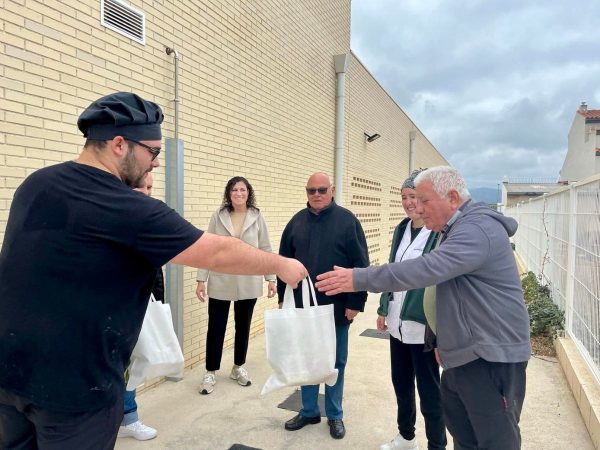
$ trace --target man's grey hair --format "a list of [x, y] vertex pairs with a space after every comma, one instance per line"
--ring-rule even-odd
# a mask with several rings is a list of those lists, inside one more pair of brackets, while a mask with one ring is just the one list
[[451, 190], [456, 190], [458, 193], [462, 201], [468, 201], [471, 197], [464, 179], [455, 168], [448, 166], [436, 166], [428, 169], [420, 173], [415, 179], [415, 186], [417, 186], [424, 181], [428, 181], [432, 183], [433, 189], [438, 196], [442, 198], [446, 196]]

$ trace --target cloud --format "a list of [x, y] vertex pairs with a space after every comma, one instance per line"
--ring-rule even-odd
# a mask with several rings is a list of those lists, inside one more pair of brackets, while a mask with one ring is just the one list
[[594, 34], [596, 18], [600, 15], [600, 2], [550, 0], [542, 3], [530, 0], [493, 2], [482, 0], [465, 0], [458, 5], [450, 0], [427, 1], [352, 0], [352, 48], [355, 53], [444, 156], [464, 174], [470, 184], [494, 187], [505, 176], [557, 178], [566, 153], [567, 137], [575, 112], [581, 101], [586, 101], [591, 108], [600, 108], [600, 66]]

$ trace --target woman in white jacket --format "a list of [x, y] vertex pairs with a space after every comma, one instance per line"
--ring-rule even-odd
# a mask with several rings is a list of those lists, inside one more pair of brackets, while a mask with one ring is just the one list
[[[423, 305], [424, 289], [416, 289], [408, 291], [382, 293], [378, 311], [377, 328], [381, 331], [388, 330], [390, 335], [391, 374], [397, 401], [397, 422], [399, 433], [393, 440], [380, 446], [380, 450], [419, 450], [415, 434], [416, 415], [415, 384], [419, 393], [421, 414], [424, 418], [428, 450], [445, 450], [447, 443], [441, 403], [439, 368], [433, 350], [426, 348], [426, 319]], [[401, 188], [402, 204], [407, 217], [397, 226], [393, 237], [389, 263], [411, 260], [431, 251], [439, 235], [425, 227], [423, 218], [417, 211], [417, 200], [414, 179], [421, 170], [417, 170], [412, 172]]]
[[[206, 349], [206, 371], [200, 391], [201, 394], [209, 394], [213, 391], [216, 382], [215, 373], [220, 367], [223, 346], [229, 311], [230, 303], [234, 302], [235, 335], [234, 352], [234, 363], [229, 377], [243, 386], [249, 386], [251, 381], [243, 365], [246, 361], [250, 328], [254, 307], [258, 298], [263, 294], [262, 276], [231, 275], [199, 269], [197, 273], [197, 285], [196, 294], [201, 302], [205, 302], [207, 297], [207, 283], [209, 296], [208, 311], [209, 316]], [[265, 220], [255, 204], [254, 189], [244, 177], [236, 176], [228, 181], [224, 193], [222, 206], [212, 215], [207, 231], [219, 235], [236, 237], [264, 251], [272, 251]], [[272, 274], [264, 277], [268, 284], [268, 298], [274, 297], [276, 291], [276, 276]]]

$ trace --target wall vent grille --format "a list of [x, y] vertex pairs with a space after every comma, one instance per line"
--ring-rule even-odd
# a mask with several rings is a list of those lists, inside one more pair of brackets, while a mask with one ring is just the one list
[[127, 4], [120, 0], [101, 0], [101, 24], [106, 27], [131, 39], [145, 45], [145, 16], [143, 12]]

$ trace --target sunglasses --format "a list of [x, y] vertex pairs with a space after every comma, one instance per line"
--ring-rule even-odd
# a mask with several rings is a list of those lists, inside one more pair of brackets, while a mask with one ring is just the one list
[[125, 137], [126, 140], [134, 143], [144, 148], [151, 153], [152, 157], [152, 161], [154, 160], [158, 157], [161, 152], [161, 148], [159, 147], [152, 147], [138, 141], [132, 139], [126, 138]]
[[314, 195], [318, 192], [319, 194], [323, 195], [327, 193], [329, 189], [329, 187], [328, 187], [308, 188], [307, 186], [306, 191], [308, 195]]

